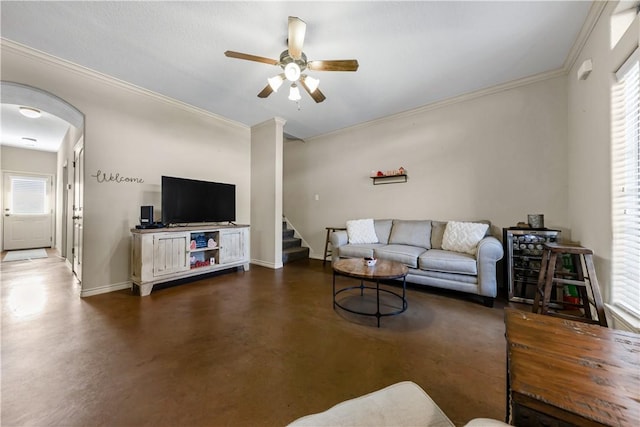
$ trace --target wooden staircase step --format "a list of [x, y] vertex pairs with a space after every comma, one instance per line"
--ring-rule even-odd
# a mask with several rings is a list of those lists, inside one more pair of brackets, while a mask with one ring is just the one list
[[283, 238], [282, 242], [283, 246], [283, 249], [286, 249], [296, 247], [301, 247], [301, 239], [297, 238]]
[[302, 259], [309, 259], [309, 247], [292, 247], [294, 248], [283, 249], [282, 256], [283, 260], [283, 264], [297, 260]]
[[283, 264], [300, 259], [308, 259], [310, 251], [308, 247], [302, 247], [302, 239], [294, 237], [295, 230], [287, 228], [287, 223], [283, 220], [282, 255], [282, 260]]

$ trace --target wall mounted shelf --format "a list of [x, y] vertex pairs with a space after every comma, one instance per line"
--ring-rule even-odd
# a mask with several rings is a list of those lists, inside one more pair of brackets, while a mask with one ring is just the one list
[[400, 174], [398, 175], [371, 176], [370, 178], [373, 180], [374, 185], [388, 184], [399, 183], [406, 183], [408, 179], [408, 174]]

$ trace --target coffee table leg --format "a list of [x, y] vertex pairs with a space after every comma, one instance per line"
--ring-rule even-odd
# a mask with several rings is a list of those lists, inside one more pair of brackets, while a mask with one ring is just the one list
[[361, 291], [361, 296], [363, 296], [364, 285], [364, 281], [362, 279], [361, 281], [360, 287]]
[[408, 304], [406, 300], [406, 274], [403, 278], [403, 292], [402, 296], [403, 310], [407, 310], [406, 309], [408, 306]]
[[334, 270], [333, 275], [333, 307], [335, 311], [336, 305], [336, 274]]

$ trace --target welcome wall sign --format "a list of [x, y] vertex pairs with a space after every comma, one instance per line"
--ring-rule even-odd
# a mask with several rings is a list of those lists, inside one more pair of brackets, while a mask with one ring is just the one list
[[123, 176], [119, 173], [110, 173], [102, 172], [99, 168], [95, 174], [90, 177], [95, 178], [98, 183], [116, 183], [120, 184], [125, 183], [134, 183], [139, 184], [144, 183], [144, 179], [136, 177], [131, 177]]

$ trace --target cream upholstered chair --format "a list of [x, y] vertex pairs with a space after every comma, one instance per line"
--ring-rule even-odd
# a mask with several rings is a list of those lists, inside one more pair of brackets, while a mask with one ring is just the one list
[[[342, 402], [323, 412], [302, 417], [288, 425], [292, 427], [311, 426], [318, 427], [325, 426], [329, 427], [346, 426], [391, 426], [398, 427], [405, 426], [454, 427], [455, 425], [442, 411], [422, 388], [410, 381], [403, 381], [360, 397]], [[478, 418], [467, 423], [466, 427], [503, 427], [509, 425], [500, 421], [483, 418]]]

